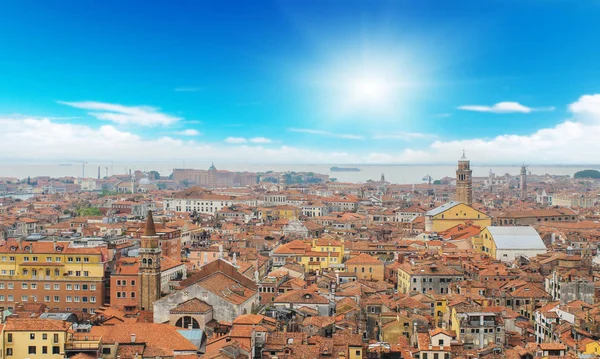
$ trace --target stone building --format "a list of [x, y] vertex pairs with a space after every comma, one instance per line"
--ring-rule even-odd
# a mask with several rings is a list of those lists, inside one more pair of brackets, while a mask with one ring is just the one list
[[203, 266], [200, 271], [181, 282], [179, 290], [164, 297], [154, 302], [154, 322], [163, 323], [170, 320], [170, 311], [191, 299], [196, 298], [212, 307], [212, 315], [215, 320], [230, 322], [240, 315], [251, 313], [259, 304], [258, 287], [256, 283], [238, 271], [238, 268], [226, 260], [220, 258]]

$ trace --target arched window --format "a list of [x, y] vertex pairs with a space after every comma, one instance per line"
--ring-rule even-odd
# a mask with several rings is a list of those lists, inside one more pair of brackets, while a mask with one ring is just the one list
[[152, 264], [152, 259], [148, 259], [148, 265], [151, 266]]
[[191, 323], [193, 329], [200, 329], [198, 321], [193, 318], [190, 316], [185, 316], [183, 317], [182, 317], [177, 321], [175, 326], [183, 328], [188, 328]]
[[142, 264], [145, 265], [147, 264], [147, 259], [145, 258], [142, 259]]

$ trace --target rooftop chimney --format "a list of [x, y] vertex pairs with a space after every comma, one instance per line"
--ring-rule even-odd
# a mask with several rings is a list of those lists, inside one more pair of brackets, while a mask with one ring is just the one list
[[135, 343], [136, 341], [136, 336], [135, 334], [131, 334], [131, 343]]

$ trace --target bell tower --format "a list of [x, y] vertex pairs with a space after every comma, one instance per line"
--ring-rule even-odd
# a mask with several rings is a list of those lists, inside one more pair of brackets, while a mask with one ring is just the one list
[[527, 170], [525, 165], [523, 164], [521, 168], [520, 175], [520, 198], [525, 201], [527, 194]]
[[141, 238], [139, 276], [140, 274], [140, 306], [142, 310], [152, 311], [153, 307], [153, 303], [161, 297], [161, 277], [160, 268], [161, 250], [159, 246], [159, 237], [156, 233], [155, 225], [153, 219], [152, 211], [149, 210], [146, 221], [144, 232]]
[[456, 173], [456, 201], [461, 202], [468, 205], [472, 205], [472, 171], [470, 168], [470, 161], [466, 157], [463, 149], [463, 154], [461, 158], [458, 162], [458, 167]]

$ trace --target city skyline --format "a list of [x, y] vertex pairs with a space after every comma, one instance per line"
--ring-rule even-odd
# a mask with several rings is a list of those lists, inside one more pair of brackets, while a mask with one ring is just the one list
[[184, 160], [227, 162], [360, 164], [419, 164], [454, 163], [465, 149], [470, 160], [481, 163], [596, 164], [595, 152], [600, 149], [594, 138], [600, 134], [600, 76], [594, 68], [600, 57], [600, 50], [592, 45], [600, 32], [596, 23], [600, 6], [591, 2], [542, 1], [481, 3], [473, 0], [451, 5], [437, 1], [364, 3], [360, 2], [301, 2], [219, 3], [181, 2], [177, 5], [108, 2], [99, 5], [90, 3], [16, 3], [3, 5], [0, 30], [7, 34], [0, 55], [0, 161], [125, 161], [154, 160], [180, 162]]

